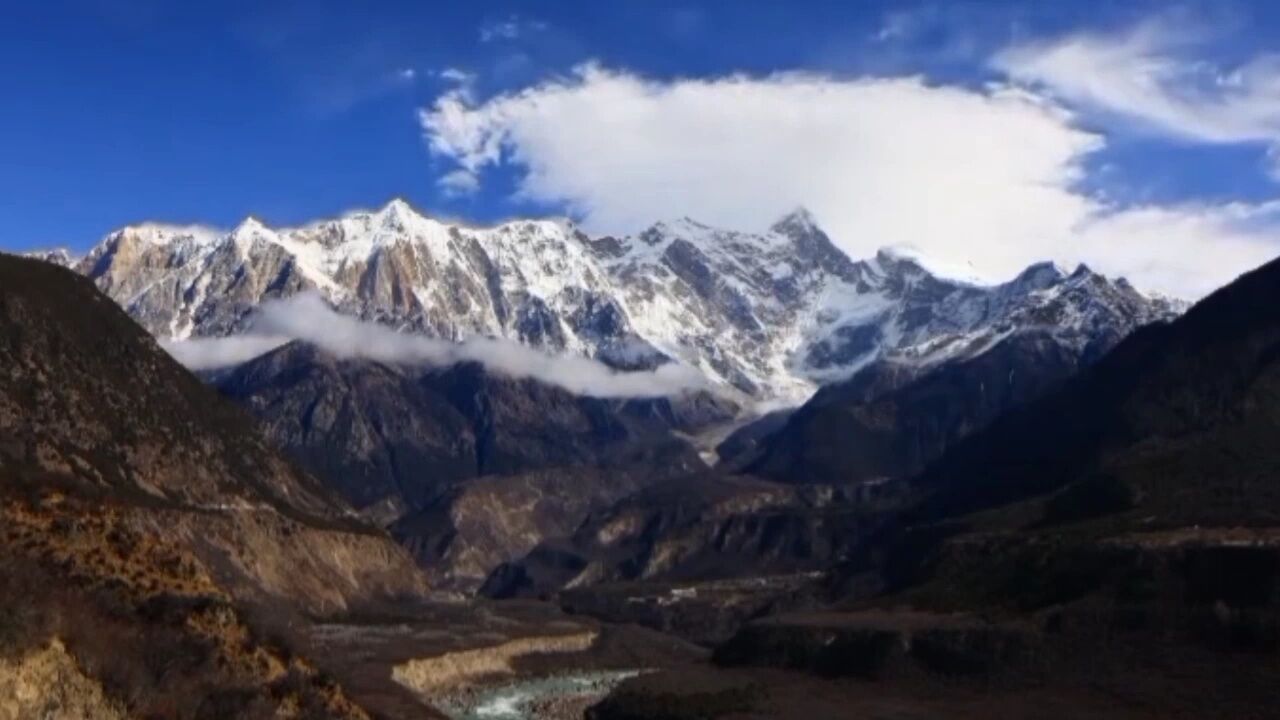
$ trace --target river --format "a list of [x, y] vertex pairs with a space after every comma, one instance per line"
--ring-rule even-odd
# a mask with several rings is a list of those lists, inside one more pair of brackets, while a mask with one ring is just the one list
[[440, 704], [440, 709], [456, 720], [578, 720], [583, 710], [605, 696], [611, 689], [624, 680], [639, 674], [637, 670], [574, 673], [522, 680], [477, 689], [464, 697], [455, 697]]

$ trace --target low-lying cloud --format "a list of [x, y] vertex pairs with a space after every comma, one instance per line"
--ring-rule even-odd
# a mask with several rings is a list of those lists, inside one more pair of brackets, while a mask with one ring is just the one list
[[647, 397], [671, 395], [711, 387], [702, 372], [674, 361], [648, 371], [618, 371], [598, 361], [579, 356], [553, 355], [508, 340], [478, 337], [456, 342], [398, 332], [387, 327], [340, 314], [314, 293], [305, 293], [285, 299], [269, 301], [261, 306], [248, 331], [239, 336], [161, 342], [165, 350], [191, 370], [210, 370], [238, 365], [295, 340], [307, 342], [336, 357], [367, 359], [385, 363], [445, 367], [464, 362], [479, 362], [490, 371], [518, 378], [528, 378], [556, 386], [577, 394], [599, 397]]

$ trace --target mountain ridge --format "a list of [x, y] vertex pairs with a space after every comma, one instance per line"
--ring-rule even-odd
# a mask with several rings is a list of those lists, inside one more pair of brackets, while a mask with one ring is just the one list
[[550, 352], [592, 357], [620, 369], [647, 369], [674, 360], [693, 366], [716, 383], [760, 400], [797, 404], [821, 384], [845, 377], [875, 358], [897, 357], [928, 365], [979, 351], [994, 338], [1045, 315], [1078, 322], [1061, 326], [1061, 341], [1080, 345], [1107, 323], [1121, 336], [1139, 325], [1178, 314], [1181, 303], [1140, 293], [1122, 280], [1110, 280], [1082, 267], [1070, 274], [1037, 264], [1007, 283], [984, 286], [937, 276], [909, 253], [887, 250], [857, 262], [840, 250], [803, 208], [788, 214], [762, 234], [721, 230], [687, 218], [660, 222], [635, 235], [590, 237], [567, 219], [516, 220], [489, 227], [474, 227], [426, 217], [398, 198], [377, 211], [361, 211], [292, 228], [273, 229], [250, 217], [229, 231], [145, 223], [114, 230], [80, 260], [50, 256], [88, 276], [158, 338], [226, 337], [241, 332], [262, 301], [314, 290], [340, 312], [402, 330], [453, 340], [478, 335], [511, 339]]
[[[410, 557], [384, 533], [362, 521], [326, 487], [291, 465], [256, 434], [250, 417], [177, 364], [147, 332], [83, 277], [47, 263], [0, 254], [0, 548], [0, 687], [52, 651], [94, 706], [82, 711], [95, 718], [107, 700], [129, 717], [369, 717], [335, 682], [293, 652], [277, 634], [302, 626], [302, 618], [332, 618], [426, 598], [429, 587]], [[3, 696], [0, 713], [12, 717], [68, 717], [78, 711], [57, 706], [62, 680], [28, 693]]]

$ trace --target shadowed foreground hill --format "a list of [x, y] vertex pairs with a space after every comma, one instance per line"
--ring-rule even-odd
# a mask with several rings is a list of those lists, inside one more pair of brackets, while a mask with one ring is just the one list
[[[958, 442], [913, 480], [897, 521], [889, 522], [832, 575], [843, 599], [826, 611], [777, 615], [748, 623], [714, 653], [721, 670], [696, 683], [690, 674], [658, 673], [625, 685], [595, 711], [595, 718], [769, 716], [806, 717], [803, 702], [782, 680], [761, 690], [760, 674], [786, 670], [857, 680], [827, 687], [838, 699], [832, 707], [858, 708], [860, 703], [888, 703], [897, 717], [937, 717], [924, 700], [954, 694], [943, 714], [950, 717], [1274, 718], [1276, 687], [1280, 686], [1280, 326], [1280, 264], [1279, 260], [1243, 276], [1171, 323], [1140, 329], [1079, 375]], [[712, 700], [729, 710], [685, 711]]]
[[1255, 270], [1202, 301], [1174, 323], [1141, 328], [1095, 366], [1045, 398], [1012, 413], [947, 454], [917, 481], [933, 493], [917, 514], [922, 519], [936, 519], [1056, 493], [1045, 521], [1059, 522], [1130, 506], [1146, 526], [1221, 525], [1276, 525], [1280, 519], [1280, 377], [1280, 264], [1278, 260]]
[[[156, 717], [365, 717], [364, 713], [307, 662], [264, 638], [273, 625], [301, 615], [320, 616], [376, 609], [388, 601], [420, 596], [426, 588], [411, 559], [385, 535], [355, 520], [350, 510], [322, 486], [283, 460], [256, 435], [251, 418], [172, 361], [142, 329], [88, 281], [54, 265], [0, 255], [0, 563], [0, 691], [13, 690], [18, 717], [33, 717], [81, 703], [81, 715]], [[29, 690], [48, 686], [52, 676], [77, 697]]]
[[906, 478], [916, 474], [949, 447], [1011, 409], [1050, 390], [1079, 369], [1088, 360], [1056, 342], [1048, 332], [1023, 332], [1004, 340], [979, 355], [928, 369], [923, 373], [914, 366], [889, 361], [873, 363], [847, 380], [826, 386], [768, 436], [758, 441], [757, 457], [740, 460], [745, 471], [779, 481], [795, 483], [854, 483], [868, 480]]

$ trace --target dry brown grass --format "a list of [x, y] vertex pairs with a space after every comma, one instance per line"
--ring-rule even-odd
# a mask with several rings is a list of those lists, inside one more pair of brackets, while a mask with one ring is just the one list
[[[0, 545], [9, 551], [0, 555], [0, 656], [13, 668], [31, 668], [30, 657], [47, 664], [51, 639], [57, 638], [91, 687], [100, 687], [104, 697], [135, 718], [367, 718], [336, 685], [298, 657], [268, 643], [247, 624], [201, 562], [180, 547], [129, 527], [125, 514], [111, 508], [87, 507], [54, 495], [36, 504], [13, 499], [0, 504]], [[86, 689], [77, 702], [94, 701]]]

